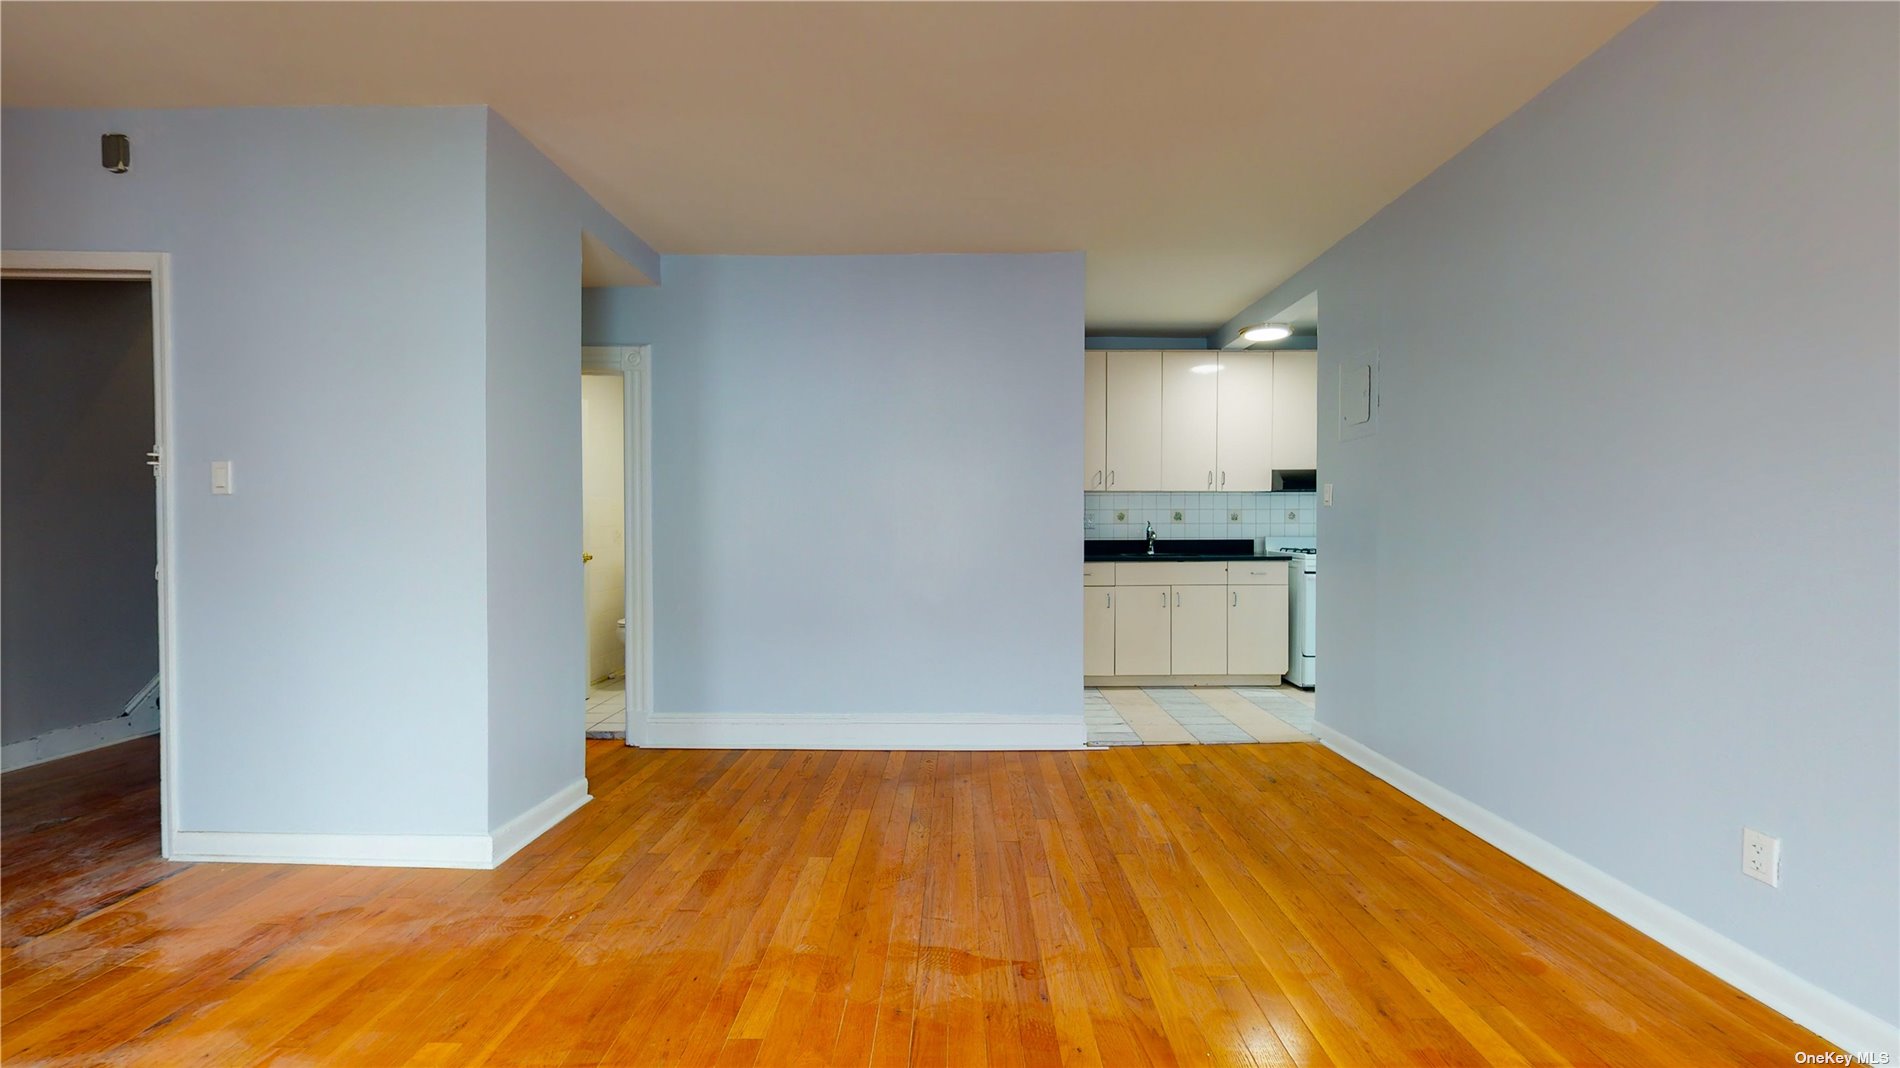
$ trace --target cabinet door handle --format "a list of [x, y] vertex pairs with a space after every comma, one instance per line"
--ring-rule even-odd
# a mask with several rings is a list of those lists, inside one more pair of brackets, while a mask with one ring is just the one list
[[1112, 486], [1114, 482], [1114, 471], [1110, 470], [1108, 473], [1108, 486]]
[[1112, 607], [1112, 593], [1105, 592], [1105, 607]]
[[1180, 595], [1177, 590], [1174, 595], [1174, 606], [1179, 608], [1180, 604]]
[[1232, 607], [1237, 608], [1238, 600], [1237, 591], [1232, 591]]
[[1161, 597], [1161, 603], [1165, 609], [1168, 605], [1168, 592], [1164, 590]]
[[1208, 485], [1210, 489], [1214, 486], [1214, 473], [1211, 469], [1208, 474]]
[[1226, 474], [1224, 470], [1220, 473], [1220, 486], [1224, 489]]

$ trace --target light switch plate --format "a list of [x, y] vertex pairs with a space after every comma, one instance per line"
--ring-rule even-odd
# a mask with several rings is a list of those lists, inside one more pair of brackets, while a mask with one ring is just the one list
[[1322, 504], [1330, 507], [1333, 503], [1333, 485], [1329, 482], [1322, 485]]
[[212, 461], [211, 470], [211, 492], [215, 495], [228, 495], [233, 493], [232, 468], [232, 462], [228, 460]]

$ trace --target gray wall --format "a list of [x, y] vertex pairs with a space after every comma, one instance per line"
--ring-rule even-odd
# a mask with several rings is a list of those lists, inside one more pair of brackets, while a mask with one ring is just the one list
[[[1323, 427], [1335, 417], [1340, 363], [1375, 358], [1383, 369], [1377, 434], [1349, 441], [1323, 431], [1320, 475], [1337, 489], [1317, 531], [1324, 559], [1320, 720], [1886, 1020], [1900, 1019], [1900, 811], [1895, 788], [1900, 750], [1897, 397], [1900, 132], [1899, 9], [1891, 5], [1662, 5], [1267, 298], [1234, 319], [1218, 339], [1319, 290]], [[1738, 872], [1743, 825], [1784, 839], [1783, 885], [1773, 890]]]
[[652, 343], [656, 713], [990, 713], [1081, 716], [1077, 693], [1081, 638], [1075, 575], [1080, 556], [1081, 495], [1073, 474], [1081, 454], [1082, 260], [1066, 255], [666, 259], [663, 290], [587, 290], [584, 332], [589, 345]]
[[12, 280], [0, 284], [0, 428], [0, 495], [0, 592], [0, 740], [10, 744], [52, 731], [116, 718], [157, 672], [156, 521], [154, 483], [144, 460], [154, 436], [151, 292], [148, 283]]

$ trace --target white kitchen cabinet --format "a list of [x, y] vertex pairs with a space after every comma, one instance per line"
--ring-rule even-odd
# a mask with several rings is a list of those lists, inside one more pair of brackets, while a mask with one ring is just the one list
[[1221, 353], [1207, 351], [1165, 352], [1162, 356], [1161, 483], [1158, 488], [1164, 491], [1206, 492], [1216, 490], [1217, 461], [1218, 363]]
[[1222, 591], [1228, 599], [1225, 640], [1226, 644], [1227, 672], [1236, 675], [1282, 675], [1287, 670], [1289, 649], [1288, 638], [1288, 587], [1284, 584], [1272, 585], [1232, 585]]
[[1085, 355], [1084, 386], [1085, 390], [1084, 437], [1085, 452], [1084, 491], [1101, 491], [1106, 489], [1106, 359], [1103, 351], [1087, 351]]
[[1232, 492], [1271, 491], [1273, 471], [1277, 465], [1272, 454], [1275, 431], [1276, 354], [1271, 352], [1222, 352], [1217, 390], [1218, 398], [1216, 426], [1218, 470], [1215, 489]]
[[1228, 594], [1225, 585], [1173, 586], [1171, 629], [1172, 648], [1170, 661], [1173, 675], [1223, 675], [1228, 673]]
[[1084, 676], [1107, 676], [1115, 673], [1115, 588], [1111, 586], [1084, 586]]
[[1167, 675], [1171, 673], [1172, 651], [1172, 586], [1117, 586], [1114, 613], [1114, 675]]
[[1317, 468], [1318, 412], [1318, 355], [1316, 351], [1283, 350], [1273, 353], [1272, 467], [1277, 470], [1313, 470]]
[[1105, 489], [1112, 491], [1149, 491], [1161, 488], [1162, 424], [1162, 353], [1151, 351], [1111, 351], [1104, 354], [1105, 425], [1104, 450], [1107, 473]]

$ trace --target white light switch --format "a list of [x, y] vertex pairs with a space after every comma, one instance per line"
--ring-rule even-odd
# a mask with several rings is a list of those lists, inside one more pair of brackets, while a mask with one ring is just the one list
[[1333, 485], [1329, 482], [1323, 484], [1322, 491], [1322, 504], [1330, 507], [1333, 503]]
[[211, 492], [215, 495], [228, 495], [233, 492], [232, 471], [232, 462], [228, 460], [212, 461], [211, 470]]

